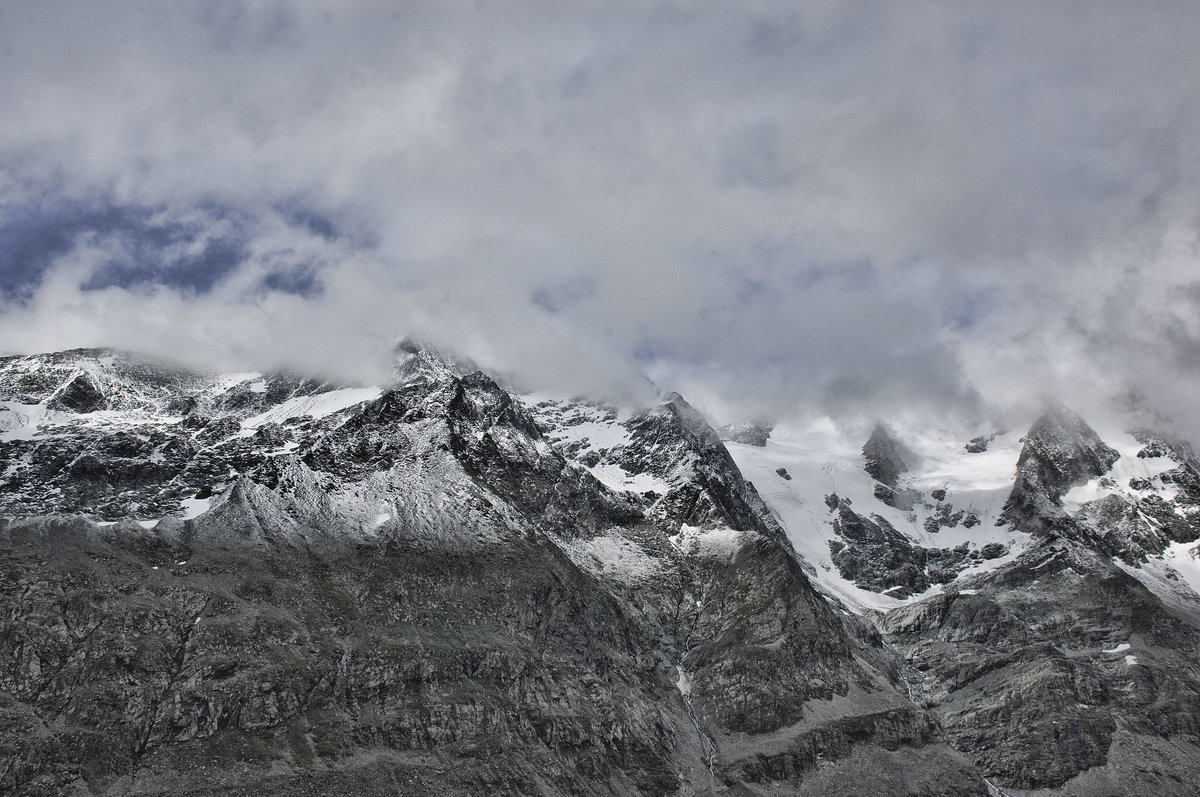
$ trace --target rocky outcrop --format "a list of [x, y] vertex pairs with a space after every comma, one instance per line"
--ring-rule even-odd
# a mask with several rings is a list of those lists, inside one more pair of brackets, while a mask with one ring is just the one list
[[[971, 589], [953, 590], [890, 613], [883, 624], [888, 640], [905, 655], [904, 676], [915, 698], [934, 708], [955, 747], [969, 756], [996, 786], [1017, 789], [1063, 788], [1069, 793], [1188, 794], [1196, 765], [1181, 765], [1163, 752], [1157, 740], [1169, 738], [1176, 749], [1196, 750], [1200, 693], [1194, 657], [1198, 644], [1196, 614], [1187, 621], [1168, 609], [1136, 579], [1103, 558], [1062, 540], [1041, 545], [994, 573], [971, 578]], [[1125, 755], [1113, 746], [1121, 734], [1152, 758], [1140, 764], [1157, 772], [1153, 779], [1118, 778], [1106, 789], [1083, 786]]]
[[1102, 441], [1093, 429], [1074, 412], [1060, 405], [1050, 409], [1034, 423], [1026, 437], [1017, 465], [1016, 481], [1006, 507], [1007, 516], [1020, 525], [1039, 529], [1044, 527], [1046, 519], [1058, 516], [1061, 497], [1071, 488], [1107, 473], [1119, 456], [1117, 452]]
[[[664, 394], [661, 404], [622, 417], [616, 409], [578, 402], [542, 402], [533, 408], [538, 424], [547, 430], [547, 436], [564, 456], [602, 478], [615, 472], [631, 483], [646, 479], [657, 486], [636, 493], [645, 503], [649, 515], [663, 524], [709, 527], [723, 526], [736, 530], [754, 530], [769, 535], [782, 545], [790, 546], [779, 525], [754, 488], [742, 476], [714, 428], [677, 393]], [[578, 433], [580, 428], [594, 429], [603, 435], [604, 445]]]
[[51, 410], [84, 414], [106, 409], [108, 405], [104, 394], [85, 373], [80, 373], [72, 378], [69, 382], [58, 390], [47, 404], [47, 408]]
[[[141, 361], [127, 354], [105, 350], [80, 350], [58, 354], [0, 360], [0, 398], [8, 400], [8, 424], [0, 423], [0, 429], [25, 427], [26, 432], [0, 433], [0, 511], [11, 516], [81, 511], [108, 522], [130, 517], [155, 518], [184, 512], [182, 501], [223, 489], [235, 474], [252, 472], [282, 450], [310, 443], [343, 419], [356, 402], [339, 407], [337, 396], [358, 394], [339, 385], [282, 373], [230, 378]], [[269, 409], [281, 414], [275, 421], [260, 418]], [[332, 412], [321, 410], [321, 401], [331, 401]], [[309, 414], [316, 406], [321, 417]]]
[[842, 577], [867, 590], [886, 593], [901, 598], [921, 593], [932, 585], [951, 581], [973, 560], [988, 558], [983, 551], [974, 551], [965, 543], [953, 548], [928, 548], [915, 544], [880, 515], [866, 517], [856, 513], [843, 503], [839, 503], [833, 527], [838, 538], [829, 541], [834, 564]]
[[772, 428], [768, 425], [752, 422], [740, 422], [721, 427], [718, 431], [721, 441], [764, 447], [770, 436]]
[[876, 424], [862, 451], [865, 462], [864, 468], [872, 477], [884, 485], [895, 489], [899, 476], [909, 469], [909, 464], [905, 462], [905, 457], [912, 458], [911, 454], [896, 440], [883, 424]]
[[984, 453], [995, 436], [994, 434], [985, 436], [977, 436], [966, 443], [964, 447], [968, 453]]
[[[1190, 794], [1200, 774], [1200, 599], [1167, 561], [1200, 538], [1200, 470], [1190, 448], [1166, 431], [1138, 431], [1142, 454], [1119, 482], [1108, 479], [1117, 455], [1079, 417], [1059, 408], [1037, 422], [1024, 442], [1006, 517], [1033, 536], [1002, 526], [951, 479], [918, 483], [917, 461], [881, 426], [863, 450], [874, 482], [852, 467], [854, 501], [827, 488], [810, 490], [811, 463], [780, 459], [773, 444], [755, 473], [767, 488], [803, 495], [817, 527], [785, 530], [703, 417], [674, 393], [641, 410], [551, 399], [529, 403], [474, 367], [410, 340], [400, 346], [392, 384], [371, 390], [289, 375], [203, 375], [101, 350], [0, 360], [0, 793], [24, 794], [604, 794], [983, 795], [1011, 789], [1063, 794]], [[854, 607], [813, 588], [826, 571], [798, 557], [786, 533], [827, 533], [841, 589], [885, 593]]]

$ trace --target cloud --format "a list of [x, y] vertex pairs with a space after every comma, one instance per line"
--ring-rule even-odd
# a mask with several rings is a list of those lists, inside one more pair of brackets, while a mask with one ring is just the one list
[[1194, 57], [1200, 14], [1190, 3], [1013, 4], [994, 8], [949, 3], [582, 3], [249, 3], [200, 0], [175, 4], [5, 4], [0, 33], [0, 247], [0, 338], [11, 351], [100, 343], [161, 347], [218, 362], [284, 361], [363, 372], [391, 336], [415, 329], [536, 384], [604, 391], [637, 390], [639, 370], [693, 389], [726, 414], [781, 414], [799, 406], [866, 413], [920, 405], [982, 416], [1046, 393], [1073, 400], [1133, 383], [1200, 429], [1200, 417], [1185, 399], [1200, 379], [1200, 305], [1194, 292], [1200, 200], [1200, 63]]

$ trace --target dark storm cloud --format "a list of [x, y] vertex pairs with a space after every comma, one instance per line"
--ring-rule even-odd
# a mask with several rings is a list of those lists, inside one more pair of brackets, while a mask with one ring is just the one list
[[950, 404], [969, 412], [1043, 391], [1085, 395], [1133, 379], [1168, 404], [1196, 388], [1192, 362], [1200, 312], [1180, 288], [1194, 283], [1200, 196], [1200, 10], [1188, 3], [540, 3], [248, 3], [211, 1], [176, 3], [6, 4], [0, 27], [0, 229], [5, 233], [3, 288], [13, 299], [0, 317], [0, 332], [11, 349], [151, 339], [239, 362], [259, 357], [344, 363], [413, 328], [539, 383], [623, 382], [639, 369], [688, 385], [739, 412], [776, 413], [797, 405]]

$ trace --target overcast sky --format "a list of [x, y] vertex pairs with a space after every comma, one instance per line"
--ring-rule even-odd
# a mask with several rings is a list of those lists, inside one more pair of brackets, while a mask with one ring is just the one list
[[639, 372], [696, 395], [717, 414], [777, 414], [800, 406], [883, 413], [896, 404], [988, 412], [1052, 395], [1075, 403], [1134, 384], [1193, 429], [1200, 429], [1200, 245], [1200, 6], [1194, 2], [494, 2], [64, 2], [0, 0], [0, 349], [17, 353], [103, 343], [244, 368], [284, 362], [370, 377], [372, 364], [392, 337], [413, 331], [545, 387], [609, 390]]

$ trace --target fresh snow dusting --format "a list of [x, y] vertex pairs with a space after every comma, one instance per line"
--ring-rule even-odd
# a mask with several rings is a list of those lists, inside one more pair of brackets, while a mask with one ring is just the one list
[[219, 375], [214, 384], [212, 390], [214, 392], [224, 392], [238, 385], [249, 382], [253, 382], [261, 379], [263, 375], [259, 372], [232, 372]]
[[1129, 565], [1116, 556], [1111, 560], [1114, 565], [1143, 584], [1146, 588], [1168, 606], [1193, 611], [1200, 609], [1200, 543], [1173, 543], [1159, 556], [1153, 557], [1138, 566]]
[[30, 440], [37, 434], [44, 423], [52, 423], [55, 419], [64, 415], [47, 409], [46, 403], [30, 405], [8, 400], [0, 402], [0, 441], [17, 440]]
[[579, 566], [591, 572], [629, 582], [642, 581], [659, 574], [660, 566], [657, 560], [647, 554], [633, 541], [614, 533], [607, 536], [601, 536], [586, 540], [573, 540], [564, 542], [563, 546], [569, 557]]
[[[599, 452], [630, 445], [629, 431], [622, 425], [634, 415], [628, 408], [605, 407], [541, 393], [522, 395], [523, 402], [536, 414], [540, 411], [538, 405], [548, 401], [554, 403], [563, 412], [554, 425], [553, 442], [557, 448]], [[671, 487], [667, 481], [651, 473], [630, 474], [617, 464], [601, 462], [594, 465], [581, 464], [601, 483], [613, 490], [640, 493], [655, 491], [661, 495], [670, 491]]]
[[260, 414], [242, 421], [242, 429], [241, 436], [246, 437], [252, 435], [255, 429], [268, 423], [282, 423], [288, 419], [298, 417], [322, 418], [349, 408], [361, 403], [376, 400], [383, 392], [378, 386], [365, 388], [346, 388], [310, 395], [293, 397]]
[[1152, 483], [1154, 490], [1165, 500], [1172, 500], [1178, 495], [1178, 489], [1174, 484], [1164, 483], [1158, 477], [1180, 465], [1174, 458], [1167, 456], [1148, 458], [1138, 458], [1137, 454], [1145, 445], [1126, 432], [1108, 431], [1101, 439], [1121, 455], [1105, 475], [1073, 488], [1062, 497], [1062, 506], [1070, 512], [1076, 512], [1088, 503], [1110, 495], [1120, 495], [1134, 501], [1142, 493], [1130, 488], [1131, 479], [1140, 479]]
[[[802, 424], [776, 426], [764, 447], [727, 442], [727, 447], [742, 472], [778, 516], [798, 554], [813, 567], [816, 584], [858, 614], [868, 610], [885, 611], [942, 591], [943, 585], [935, 585], [923, 594], [902, 599], [862, 589], [842, 577], [833, 563], [828, 541], [837, 538], [833, 530], [834, 515], [824, 500], [830, 493], [851, 501], [852, 511], [865, 516], [880, 515], [915, 544], [929, 548], [953, 548], [965, 542], [974, 550], [994, 541], [1009, 546], [1008, 554], [965, 568], [960, 577], [998, 568], [1017, 557], [1029, 544], [1029, 536], [1006, 526], [995, 526], [1013, 484], [1021, 444], [1017, 433], [996, 434], [985, 453], [970, 454], [963, 445], [971, 438], [944, 432], [929, 433], [912, 428], [896, 429], [899, 440], [916, 455], [911, 471], [902, 474], [900, 487], [919, 490], [923, 495], [911, 511], [888, 506], [874, 496], [875, 480], [865, 471], [861, 450], [866, 438], [848, 435], [829, 418], [817, 418]], [[946, 489], [946, 500], [959, 509], [975, 513], [980, 522], [973, 527], [942, 527], [937, 533], [926, 532], [923, 523], [936, 509], [929, 494], [932, 489]], [[776, 471], [784, 467], [792, 478], [786, 481]]]
[[1123, 653], [1123, 652], [1131, 649], [1131, 644], [1128, 642], [1123, 642], [1110, 649], [1105, 649], [1101, 652], [1108, 654], [1112, 654]]
[[704, 529], [682, 524], [679, 533], [668, 538], [671, 543], [684, 554], [729, 559], [740, 549], [745, 539], [745, 534], [728, 528]]
[[644, 493], [648, 491], [657, 491], [660, 495], [669, 491], [670, 487], [663, 479], [648, 473], [630, 474], [618, 465], [607, 463], [600, 463], [587, 469], [599, 481], [614, 491], [626, 491], [638, 493]]
[[1200, 597], [1200, 545], [1195, 542], [1187, 543], [1172, 542], [1163, 553], [1162, 558], [1196, 594]]
[[[189, 498], [179, 501], [184, 513], [178, 517], [184, 520], [194, 519], [209, 510], [212, 502], [212, 498], [205, 499]], [[161, 522], [162, 518], [148, 518], [146, 519], [136, 519], [138, 524], [147, 529], [153, 529]], [[114, 521], [93, 521], [102, 526], [113, 525]]]

